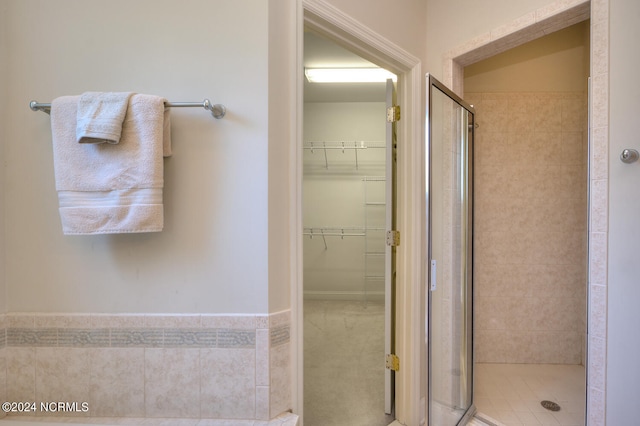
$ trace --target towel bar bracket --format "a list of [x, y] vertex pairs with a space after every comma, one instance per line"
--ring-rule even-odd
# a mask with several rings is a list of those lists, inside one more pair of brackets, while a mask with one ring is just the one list
[[[165, 102], [165, 107], [169, 108], [182, 107], [201, 107], [208, 111], [210, 111], [214, 118], [219, 119], [223, 118], [226, 113], [226, 107], [221, 104], [212, 104], [209, 99], [205, 99], [201, 102]], [[31, 101], [29, 105], [32, 111], [42, 111], [50, 115], [51, 103], [39, 103], [36, 101]]]

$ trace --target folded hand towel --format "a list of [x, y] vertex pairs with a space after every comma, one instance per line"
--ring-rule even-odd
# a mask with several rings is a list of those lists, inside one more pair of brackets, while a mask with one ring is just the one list
[[107, 143], [116, 144], [120, 141], [122, 126], [127, 110], [129, 99], [133, 93], [127, 92], [86, 92], [81, 95], [78, 103], [76, 135], [79, 143]]
[[64, 234], [90, 234], [152, 232], [162, 231], [163, 226], [162, 190], [163, 186], [163, 156], [171, 156], [170, 143], [169, 110], [164, 108], [164, 99], [156, 96], [135, 94], [130, 97], [119, 144], [78, 144], [76, 140], [76, 121], [79, 96], [65, 96], [53, 100], [51, 112], [55, 177], [59, 200], [59, 208]]

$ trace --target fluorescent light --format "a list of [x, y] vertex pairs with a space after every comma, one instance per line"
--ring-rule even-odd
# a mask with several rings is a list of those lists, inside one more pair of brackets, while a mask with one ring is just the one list
[[305, 68], [305, 74], [309, 82], [318, 83], [367, 83], [384, 82], [388, 79], [397, 80], [396, 75], [382, 68]]

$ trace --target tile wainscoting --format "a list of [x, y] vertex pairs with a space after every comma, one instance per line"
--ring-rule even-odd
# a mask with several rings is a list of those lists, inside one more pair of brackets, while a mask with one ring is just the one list
[[[33, 314], [11, 313], [0, 316], [0, 395], [3, 401], [37, 402], [37, 412], [23, 415], [52, 416], [239, 419], [248, 420], [269, 420], [291, 409], [290, 328], [290, 310], [267, 315], [143, 314]], [[78, 407], [85, 403], [89, 410], [42, 412], [40, 402], [76, 402]]]

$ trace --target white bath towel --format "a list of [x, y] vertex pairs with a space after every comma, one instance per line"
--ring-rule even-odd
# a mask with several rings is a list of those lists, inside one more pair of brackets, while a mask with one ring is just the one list
[[107, 143], [116, 144], [120, 141], [123, 122], [125, 118], [131, 92], [85, 92], [80, 97], [78, 102], [76, 136], [79, 143]]
[[59, 200], [59, 208], [64, 234], [89, 234], [157, 232], [163, 229], [163, 156], [171, 156], [169, 110], [164, 108], [164, 99], [156, 96], [135, 94], [130, 97], [120, 141], [117, 145], [107, 144], [79, 144], [76, 140], [76, 121], [79, 96], [65, 96], [53, 100], [51, 112], [55, 177]]

